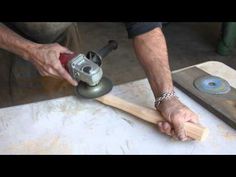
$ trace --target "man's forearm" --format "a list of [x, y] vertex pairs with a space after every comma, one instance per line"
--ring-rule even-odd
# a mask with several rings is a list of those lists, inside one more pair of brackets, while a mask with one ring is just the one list
[[157, 28], [153, 30], [144, 34], [137, 36], [133, 39], [133, 43], [136, 54], [145, 71], [149, 81], [155, 97], [161, 96], [159, 95], [164, 92], [169, 92], [173, 90], [173, 85], [170, 68], [169, 67], [168, 55], [165, 38], [160, 28]]
[[[169, 67], [168, 55], [165, 38], [160, 28], [157, 28], [151, 31], [135, 37], [133, 41], [134, 46], [136, 54], [146, 73], [155, 97], [159, 97], [163, 92], [169, 92], [173, 91], [173, 85], [170, 68]], [[168, 99], [163, 102], [156, 108], [162, 115], [167, 121], [159, 122], [158, 125], [160, 131], [167, 134], [177, 138], [183, 141], [188, 140], [188, 136], [187, 138], [184, 127], [184, 122], [191, 122], [198, 123], [198, 116], [183, 104], [179, 101], [177, 97], [172, 97], [172, 99]]]
[[2, 23], [0, 26], [0, 48], [4, 49], [18, 55], [27, 60], [30, 59], [30, 51], [38, 45], [40, 44], [35, 43], [24, 38], [19, 35], [4, 25]]

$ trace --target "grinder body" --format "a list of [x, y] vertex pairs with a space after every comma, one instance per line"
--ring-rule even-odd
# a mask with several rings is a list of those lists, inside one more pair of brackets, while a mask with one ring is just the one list
[[117, 45], [116, 41], [110, 40], [108, 44], [97, 52], [91, 51], [88, 52], [86, 56], [83, 54], [64, 54], [66, 53], [61, 54], [59, 60], [60, 58], [61, 63], [74, 79], [80, 82], [76, 89], [76, 93], [86, 98], [94, 98], [97, 96], [101, 96], [111, 89], [106, 87], [112, 87], [111, 81], [110, 83], [108, 79], [103, 79], [103, 71], [101, 67], [102, 61], [103, 58], [109, 54], [112, 50], [116, 49], [118, 45]]
[[92, 61], [87, 58], [84, 54], [79, 54], [75, 56], [74, 56], [68, 61], [67, 62], [66, 67], [70, 74], [75, 80], [80, 81], [86, 82], [88, 85], [93, 86], [97, 85], [101, 79], [103, 75], [103, 73], [102, 68]]

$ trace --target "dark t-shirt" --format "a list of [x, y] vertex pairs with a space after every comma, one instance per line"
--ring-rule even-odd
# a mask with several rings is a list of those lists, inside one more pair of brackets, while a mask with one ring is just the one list
[[61, 35], [67, 30], [67, 28], [71, 26], [73, 24], [70, 22], [6, 22], [8, 23], [3, 23], [7, 26], [22, 36], [26, 38], [35, 42], [42, 43], [49, 43], [56, 42], [60, 36]]
[[[66, 29], [73, 23], [67, 22], [63, 22], [57, 23], [59, 22], [14, 22], [10, 23], [7, 23], [7, 26], [12, 28], [12, 29], [28, 39], [32, 40], [36, 42], [44, 43], [48, 43], [55, 42], [56, 40], [62, 33], [66, 31]], [[147, 32], [152, 30], [157, 27], [162, 27], [162, 23], [160, 22], [124, 22], [128, 35], [129, 38], [132, 38], [138, 35], [143, 34]]]
[[126, 22], [125, 25], [128, 33], [128, 37], [131, 38], [132, 38], [138, 35], [143, 34], [152, 30], [158, 27], [162, 28], [162, 23], [160, 22]]

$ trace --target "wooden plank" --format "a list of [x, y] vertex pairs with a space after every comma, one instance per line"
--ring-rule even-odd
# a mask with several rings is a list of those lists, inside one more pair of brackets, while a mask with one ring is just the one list
[[209, 74], [202, 70], [196, 67], [194, 67], [174, 73], [173, 74], [173, 79], [175, 86], [179, 88], [192, 98], [218, 117], [235, 129], [236, 129], [236, 89], [232, 87], [230, 92], [226, 94], [222, 95], [215, 95], [204, 93], [195, 88], [193, 84], [194, 80], [199, 77], [209, 75]]
[[[151, 123], [156, 124], [161, 121], [165, 120], [159, 112], [154, 109], [153, 109], [135, 104], [120, 98], [111, 94], [108, 94], [103, 96], [96, 99], [98, 101], [109, 106], [115, 107], [116, 108], [133, 115], [143, 120]], [[184, 124], [185, 132], [186, 130], [186, 135], [196, 140], [202, 141], [205, 140], [208, 135], [208, 129], [200, 125], [194, 124], [189, 122], [185, 122]]]

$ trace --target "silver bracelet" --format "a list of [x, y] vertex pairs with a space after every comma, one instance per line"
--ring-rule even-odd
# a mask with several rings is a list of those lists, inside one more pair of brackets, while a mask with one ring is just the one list
[[175, 92], [176, 91], [171, 91], [173, 92], [165, 92], [161, 94], [161, 96], [156, 98], [154, 104], [156, 108], [160, 105], [161, 102], [168, 99], [172, 97], [176, 97]]

